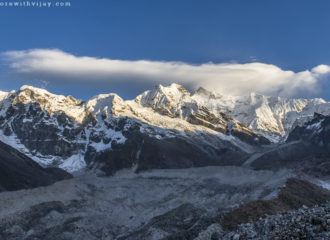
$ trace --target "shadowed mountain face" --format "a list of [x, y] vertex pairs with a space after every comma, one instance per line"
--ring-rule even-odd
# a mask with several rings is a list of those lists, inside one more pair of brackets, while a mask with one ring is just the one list
[[301, 126], [297, 126], [289, 135], [286, 142], [274, 148], [270, 151], [264, 153], [250, 165], [257, 169], [275, 169], [287, 167], [302, 171], [310, 175], [327, 177], [330, 173], [330, 116], [324, 116], [320, 114], [314, 114], [314, 118], [310, 121]]
[[27, 157], [23, 154], [0, 141], [0, 191], [13, 191], [21, 189], [32, 188], [42, 186], [46, 186], [52, 184], [57, 181], [71, 178], [72, 176], [63, 170], [56, 168], [43, 168], [34, 161]]
[[198, 136], [191, 134], [186, 134], [182, 135], [177, 132], [177, 136], [160, 139], [154, 138], [142, 133], [135, 128], [131, 128], [123, 135], [128, 138], [124, 144], [113, 145], [111, 150], [97, 152], [93, 149], [89, 149], [86, 154], [87, 163], [90, 168], [98, 168], [107, 174], [112, 174], [116, 171], [125, 168], [130, 168], [134, 171], [138, 171], [152, 169], [177, 169], [195, 167], [209, 166], [240, 165], [245, 161], [246, 153], [236, 146], [229, 142], [205, 133], [199, 133]]

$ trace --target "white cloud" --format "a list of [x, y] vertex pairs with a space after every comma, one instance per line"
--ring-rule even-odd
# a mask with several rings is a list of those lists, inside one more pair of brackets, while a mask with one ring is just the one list
[[319, 65], [312, 69], [296, 73], [292, 71], [286, 71], [274, 65], [255, 62], [243, 64], [231, 63], [223, 63], [219, 64], [207, 63], [199, 65], [195, 65], [179, 62], [168, 62], [141, 60], [137, 61], [114, 60], [112, 59], [88, 57], [78, 57], [60, 50], [36, 49], [24, 51], [11, 51], [2, 53], [2, 57], [8, 62], [11, 69], [27, 78], [37, 78], [52, 82], [67, 82], [81, 84], [106, 84], [110, 87], [113, 86], [126, 84], [128, 88], [139, 85], [147, 89], [152, 87], [156, 84], [161, 84], [166, 85], [174, 82], [181, 84], [190, 89], [194, 89], [200, 86], [222, 93], [237, 95], [246, 94], [251, 92], [255, 92], [272, 95], [276, 95], [293, 96], [300, 92], [312, 92], [317, 90], [320, 77], [330, 72], [330, 67], [326, 65]]
[[312, 71], [314, 73], [319, 74], [323, 75], [321, 74], [326, 74], [330, 73], [330, 66], [326, 65], [322, 65], [324, 64], [320, 65], [319, 65], [313, 68]]

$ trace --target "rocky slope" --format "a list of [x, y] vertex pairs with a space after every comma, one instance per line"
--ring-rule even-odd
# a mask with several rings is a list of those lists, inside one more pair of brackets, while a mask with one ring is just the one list
[[212, 223], [219, 222], [224, 211], [249, 201], [259, 199], [268, 199], [274, 197], [285, 184], [286, 180], [293, 175], [288, 171], [256, 171], [240, 167], [209, 167], [172, 170], [174, 169], [152, 170], [135, 174], [128, 170], [119, 171], [113, 177], [97, 177], [89, 172], [78, 176], [72, 179], [58, 182], [51, 186], [5, 193], [0, 193], [0, 239], [79, 239], [83, 240], [110, 239], [159, 239], [195, 230], [193, 236], [197, 236], [199, 231], [205, 229]]
[[[289, 171], [257, 171], [241, 167], [206, 167], [202, 168], [173, 170], [152, 170], [135, 174], [127, 170], [118, 172], [112, 177], [101, 178], [91, 174], [84, 174], [72, 179], [58, 182], [51, 186], [12, 192], [0, 193], [0, 239], [74, 239], [89, 240], [104, 239], [108, 240], [117, 239], [184, 239], [191, 240], [232, 239], [234, 235], [239, 236], [235, 239], [245, 239], [249, 235], [261, 240], [263, 236], [283, 236], [295, 233], [294, 227], [301, 229], [301, 234], [316, 234], [313, 236], [326, 236], [327, 230], [323, 226], [323, 222], [327, 220], [327, 215], [322, 211], [315, 212], [310, 206], [314, 204], [321, 204], [328, 200], [329, 192], [303, 180], [291, 179], [294, 175]], [[289, 210], [301, 207], [304, 203], [307, 207], [299, 220], [290, 221], [295, 212], [287, 214]], [[223, 221], [229, 213], [233, 217], [235, 228], [229, 229]], [[249, 213], [252, 209], [256, 213], [250, 222], [246, 215], [237, 213]], [[267, 212], [263, 206], [267, 203], [277, 207], [277, 212], [272, 208]], [[266, 214], [276, 215], [263, 220], [258, 219]], [[304, 229], [303, 223], [313, 228]], [[309, 217], [316, 219], [314, 226]], [[281, 224], [281, 220], [288, 224]]]
[[252, 239], [256, 240], [271, 239], [290, 239], [325, 240], [330, 238], [330, 203], [323, 204], [309, 208], [305, 206], [298, 210], [289, 211], [284, 213], [280, 213], [268, 216], [255, 222], [252, 222], [239, 225], [233, 232], [227, 232], [222, 229], [220, 225], [216, 224], [212, 225], [206, 230], [200, 233], [200, 236], [196, 238], [196, 240], [217, 239], [227, 240], [238, 239]]
[[37, 187], [42, 186], [46, 186], [52, 184], [57, 181], [71, 178], [72, 176], [64, 171], [60, 169], [54, 168], [43, 168], [41, 167], [31, 159], [27, 157], [23, 154], [9, 146], [5, 144], [0, 141], [0, 191], [13, 191], [17, 190]]

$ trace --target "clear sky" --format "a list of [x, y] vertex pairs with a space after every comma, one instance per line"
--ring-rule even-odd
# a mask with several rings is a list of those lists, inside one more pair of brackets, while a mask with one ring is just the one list
[[[25, 51], [31, 49], [57, 49], [73, 58], [83, 56], [89, 56], [95, 60], [101, 58], [126, 61], [139, 60], [170, 62], [183, 62], [189, 66], [198, 66], [212, 62], [216, 64], [226, 63], [241, 64], [256, 62], [275, 65], [281, 69], [296, 72], [310, 71], [320, 64], [330, 65], [330, 1], [324, 0], [180, 0], [71, 0], [71, 7], [53, 7], [49, 8], [27, 7], [1, 7], [1, 3], [7, 0], [0, 0], [0, 52], [17, 51]], [[53, 79], [46, 74], [35, 73], [31, 75], [22, 74], [19, 69], [11, 67], [17, 62], [22, 63], [22, 59], [11, 56], [10, 60], [2, 58], [0, 68], [0, 89], [6, 90], [15, 89], [24, 84], [41, 86], [47, 81], [47, 89], [56, 93], [71, 94], [80, 98], [87, 98], [101, 92], [116, 92], [125, 98], [130, 98], [150, 85], [139, 83], [141, 76], [135, 80], [127, 81], [128, 85], [122, 84], [105, 84], [106, 80], [98, 81], [66, 81], [67, 75], [56, 75], [56, 68], [52, 73]], [[317, 79], [317, 91], [309, 94], [306, 88], [295, 95], [299, 96], [319, 96], [329, 100], [328, 93], [330, 87], [326, 75], [322, 75], [321, 80]], [[25, 56], [24, 61], [34, 61], [30, 56]], [[200, 80], [209, 75], [203, 70]], [[56, 81], [54, 76], [63, 77], [63, 81]], [[134, 79], [135, 73], [127, 76]], [[271, 92], [262, 88], [261, 92]], [[56, 0], [48, 0], [54, 4]], [[113, 77], [109, 75], [110, 83]], [[275, 78], [271, 81], [281, 81]], [[202, 86], [202, 79], [198, 83]], [[305, 80], [296, 84], [303, 84]]]

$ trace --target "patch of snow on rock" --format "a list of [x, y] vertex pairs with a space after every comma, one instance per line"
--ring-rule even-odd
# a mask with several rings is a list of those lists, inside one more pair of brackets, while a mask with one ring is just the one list
[[79, 154], [71, 156], [67, 160], [66, 158], [60, 166], [59, 164], [59, 167], [71, 173], [84, 169], [87, 166], [85, 161], [84, 159], [84, 155], [80, 154]]

